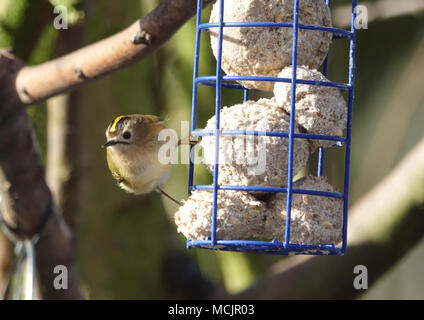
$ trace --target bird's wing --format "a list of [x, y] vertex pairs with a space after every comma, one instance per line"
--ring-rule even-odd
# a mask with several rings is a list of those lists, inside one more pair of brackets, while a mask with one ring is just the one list
[[117, 180], [118, 184], [124, 182], [125, 180], [120, 173], [118, 169], [114, 164], [114, 163], [111, 159], [111, 157], [109, 153], [109, 149], [107, 149], [107, 162], [111, 173], [114, 179]]

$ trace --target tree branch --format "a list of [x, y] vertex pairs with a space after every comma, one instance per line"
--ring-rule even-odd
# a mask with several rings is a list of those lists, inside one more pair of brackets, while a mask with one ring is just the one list
[[[22, 68], [17, 76], [16, 83], [16, 88], [21, 102], [28, 105], [36, 103], [58, 94], [66, 92], [78, 86], [128, 66], [150, 55], [165, 42], [191, 17], [195, 14], [197, 0], [163, 0], [158, 7], [126, 29], [110, 37], [57, 59], [35, 66]], [[204, 6], [216, 0], [203, 0]]]
[[[0, 189], [1, 200], [0, 209], [6, 222], [22, 237], [29, 238], [41, 231], [41, 238], [36, 246], [37, 264], [41, 286], [41, 293], [44, 298], [56, 299], [61, 297], [76, 298], [81, 298], [72, 266], [73, 254], [73, 242], [72, 235], [59, 216], [44, 178], [44, 170], [31, 121], [24, 107], [13, 94], [13, 80], [8, 77], [22, 66], [21, 62], [9, 53], [0, 51], [0, 138]], [[69, 271], [69, 290], [53, 290], [53, 267], [60, 264], [67, 266]], [[47, 221], [46, 225], [40, 231], [43, 221]]]
[[[26, 111], [25, 105], [42, 101], [57, 94], [66, 92], [78, 86], [134, 63], [146, 57], [166, 41], [188, 19], [196, 12], [196, 0], [164, 0], [157, 8], [125, 30], [109, 38], [65, 56], [33, 67], [26, 67], [15, 56], [4, 50], [0, 50], [0, 193], [2, 199], [0, 206], [4, 219], [21, 237], [30, 238], [35, 234], [41, 232], [41, 237], [36, 246], [37, 268], [39, 274], [41, 297], [48, 299], [77, 299], [82, 297], [78, 287], [77, 277], [73, 265], [74, 253], [73, 249], [74, 243], [72, 234], [56, 208], [53, 198], [44, 178], [45, 174], [31, 121]], [[69, 290], [55, 290], [52, 285], [54, 276], [53, 270], [56, 265], [65, 265], [68, 269]], [[213, 0], [204, 0], [205, 5]], [[40, 229], [47, 217], [47, 223]]]
[[[368, 11], [368, 23], [386, 19], [397, 18], [408, 15], [417, 15], [424, 11], [424, 4], [422, 0], [405, 0], [401, 1], [395, 0], [381, 0], [377, 1], [361, 1], [359, 4], [366, 7]], [[351, 4], [347, 5], [336, 6], [333, 10], [333, 23], [335, 26], [345, 28], [350, 26], [351, 22], [351, 11], [352, 9]]]
[[[81, 153], [80, 142], [81, 130], [80, 126], [81, 98], [81, 90], [76, 90], [68, 94], [64, 94], [51, 98], [47, 100], [47, 158], [46, 165], [47, 169], [46, 176], [47, 182], [53, 194], [57, 204], [67, 224], [74, 233], [76, 228], [77, 214], [80, 203], [80, 157]], [[57, 41], [57, 53], [62, 54], [67, 53], [81, 46], [83, 42], [84, 26], [81, 22], [80, 24], [74, 26], [69, 30], [64, 30], [60, 31]]]
[[13, 260], [13, 248], [12, 243], [8, 240], [4, 234], [0, 232], [0, 292], [4, 292], [6, 285], [6, 283], [10, 268], [11, 268]]
[[[0, 46], [8, 43], [7, 39], [12, 41], [14, 54], [23, 60], [27, 61], [45, 27], [51, 22], [54, 17], [52, 7], [48, 0], [40, 1], [25, 1], [25, 5], [21, 6], [15, 2], [9, 2], [6, 6], [0, 9], [0, 13], [3, 17], [0, 22], [0, 29], [7, 30], [6, 35], [0, 30]], [[0, 234], [0, 291], [1, 293], [6, 284], [7, 277], [14, 258], [13, 247], [9, 240], [2, 234]], [[16, 16], [20, 16], [19, 22], [16, 21]], [[13, 24], [9, 25], [10, 20], [14, 20]], [[25, 39], [25, 41], [17, 41], [17, 39]], [[5, 36], [2, 42], [1, 36]], [[7, 12], [7, 17], [3, 14]]]
[[290, 258], [274, 265], [270, 273], [249, 288], [231, 297], [237, 299], [334, 299], [355, 298], [364, 291], [353, 289], [353, 270], [355, 265], [365, 265], [368, 269], [369, 285], [371, 285], [411, 249], [424, 235], [424, 169], [424, 138], [388, 176], [357, 204], [350, 210], [348, 245], [347, 255], [341, 257], [301, 256]]

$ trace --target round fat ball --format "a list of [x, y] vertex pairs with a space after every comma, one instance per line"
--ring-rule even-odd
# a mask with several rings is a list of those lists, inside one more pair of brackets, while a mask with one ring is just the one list
[[[295, 103], [296, 109], [295, 118], [297, 123], [305, 129], [308, 133], [313, 134], [336, 136], [342, 136], [347, 122], [347, 105], [339, 89], [335, 87], [302, 84], [296, 83]], [[277, 82], [274, 87], [274, 95], [278, 105], [288, 112], [291, 112], [291, 83]], [[328, 82], [327, 78], [318, 71], [304, 66], [297, 67], [296, 79]], [[311, 140], [312, 151], [321, 146], [329, 147], [335, 144], [335, 141], [323, 140]], [[278, 77], [287, 78], [292, 78], [292, 66], [283, 69], [278, 75]]]
[[[223, 27], [222, 68], [228, 75], [247, 76], [263, 76], [276, 77], [281, 70], [292, 63], [292, 28], [280, 27]], [[294, 0], [231, 0], [224, 2], [224, 22], [282, 22], [289, 23], [293, 22], [293, 14]], [[299, 29], [298, 38], [297, 63], [301, 65], [306, 65], [318, 69], [325, 58], [331, 44], [332, 34], [328, 32]], [[330, 11], [324, 0], [301, 0], [299, 11], [299, 23], [304, 24], [332, 27]], [[267, 91], [273, 91], [273, 82], [240, 81], [246, 88]], [[210, 28], [210, 36], [213, 53], [217, 58], [218, 40], [218, 28]], [[211, 23], [219, 23], [219, 2], [216, 2], [213, 7], [210, 18]]]
[[[245, 192], [229, 190], [219, 190], [217, 197], [217, 204], [218, 202], [216, 225], [216, 235], [218, 239], [227, 240], [244, 240], [252, 238], [259, 238], [263, 237], [264, 225], [264, 207], [262, 202], [257, 200], [251, 195]], [[182, 233], [187, 238], [193, 240], [205, 240], [211, 237], [213, 193], [211, 190], [195, 190], [183, 203], [174, 216], [178, 232]]]
[[[280, 187], [286, 184], [288, 168], [288, 154], [289, 142], [288, 137], [282, 137], [259, 135], [221, 135], [219, 139], [219, 158], [218, 183], [229, 185], [262, 186]], [[275, 99], [263, 99], [256, 101], [247, 101], [242, 104], [222, 108], [220, 115], [220, 130], [240, 130], [266, 132], [289, 132], [290, 118], [284, 110], [276, 105]], [[293, 166], [293, 175], [297, 174], [307, 163], [310, 152], [309, 142], [305, 139], [294, 139]], [[204, 136], [200, 144], [203, 149], [204, 161], [211, 173], [214, 169], [215, 153], [215, 136]], [[205, 130], [215, 130], [215, 115], [207, 123]], [[299, 133], [298, 127], [295, 123], [295, 132]]]
[[[343, 200], [338, 198], [300, 194], [292, 194], [290, 234], [290, 242], [304, 244], [338, 244], [342, 239]], [[287, 195], [279, 192], [270, 203], [265, 222], [265, 234], [272, 235], [271, 237], [283, 242], [285, 236], [286, 210], [286, 205]], [[318, 177], [310, 175], [295, 182], [293, 188], [300, 189], [335, 192], [334, 188], [328, 183], [326, 177]]]

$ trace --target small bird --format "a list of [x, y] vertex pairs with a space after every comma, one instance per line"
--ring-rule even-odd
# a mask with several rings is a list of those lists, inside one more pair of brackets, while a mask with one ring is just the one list
[[115, 118], [109, 125], [106, 131], [107, 142], [101, 147], [106, 148], [107, 162], [112, 175], [116, 180], [119, 186], [127, 192], [135, 194], [144, 194], [149, 193], [155, 190], [161, 193], [173, 201], [180, 205], [180, 203], [162, 190], [160, 186], [166, 182], [169, 177], [171, 169], [171, 163], [164, 164], [159, 161], [158, 156], [159, 150], [165, 142], [158, 139], [159, 132], [167, 127], [164, 126], [164, 119], [153, 115], [131, 114], [133, 115], [122, 115]]

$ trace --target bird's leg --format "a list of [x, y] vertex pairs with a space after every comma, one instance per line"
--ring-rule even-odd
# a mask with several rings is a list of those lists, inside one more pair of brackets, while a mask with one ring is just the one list
[[179, 140], [177, 146], [184, 145], [195, 145], [199, 142], [201, 137], [188, 136], [188, 137], [183, 138]]
[[182, 204], [178, 201], [168, 194], [163, 190], [159, 187], [156, 187], [156, 190], [161, 193], [161, 194], [165, 196], [177, 204], [181, 206]]

